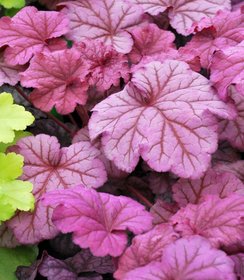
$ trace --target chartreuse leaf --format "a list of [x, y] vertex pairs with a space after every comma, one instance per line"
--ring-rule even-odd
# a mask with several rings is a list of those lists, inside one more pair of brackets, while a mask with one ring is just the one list
[[14, 180], [22, 174], [23, 161], [23, 157], [14, 153], [10, 153], [6, 155], [0, 152], [0, 221], [6, 221], [14, 215], [16, 209], [27, 211], [33, 209], [34, 205], [34, 198], [31, 192], [33, 187], [31, 183], [18, 180]]
[[0, 0], [0, 4], [5, 8], [7, 9], [14, 8], [22, 8], [25, 4], [25, 0]]
[[23, 246], [12, 249], [8, 248], [0, 248], [0, 280], [16, 280], [15, 272], [18, 266], [29, 266], [36, 258], [38, 254], [38, 250], [36, 246]]
[[15, 134], [14, 140], [10, 143], [1, 143], [0, 141], [0, 153], [4, 153], [7, 149], [7, 148], [16, 144], [18, 140], [19, 140], [23, 138], [28, 136], [32, 136], [32, 133], [25, 131], [16, 131]]
[[12, 142], [14, 139], [15, 135], [14, 130], [18, 130], [17, 131], [26, 129], [26, 127], [34, 122], [34, 118], [32, 114], [24, 110], [26, 109], [22, 106], [13, 104], [13, 98], [11, 94], [5, 92], [0, 94], [0, 142], [7, 143]]

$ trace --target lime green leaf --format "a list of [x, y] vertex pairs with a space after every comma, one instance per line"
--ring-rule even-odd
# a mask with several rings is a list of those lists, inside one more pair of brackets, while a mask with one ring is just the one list
[[4, 6], [7, 9], [14, 8], [18, 8], [18, 9], [23, 7], [25, 4], [25, 0], [0, 0], [0, 5]]
[[0, 142], [7, 143], [12, 142], [14, 139], [15, 135], [14, 130], [22, 130], [26, 129], [26, 127], [34, 122], [34, 118], [32, 114], [26, 111], [24, 107], [17, 105], [13, 104], [13, 98], [11, 94], [5, 92], [0, 94]]
[[0, 141], [0, 153], [2, 153], [6, 151], [8, 147], [15, 145], [17, 142], [19, 140], [23, 138], [28, 136], [32, 136], [32, 133], [25, 131], [15, 131], [15, 136], [14, 140], [10, 143], [1, 143]]
[[16, 180], [22, 173], [23, 161], [23, 157], [14, 153], [10, 153], [6, 155], [0, 152], [0, 222], [5, 221], [11, 218], [14, 214], [16, 209], [24, 211], [32, 210], [34, 207], [34, 201], [35, 203], [34, 197], [31, 192], [34, 186], [29, 182], [24, 181]]
[[15, 272], [18, 266], [28, 266], [32, 264], [37, 257], [38, 253], [38, 250], [36, 246], [24, 246], [26, 247], [23, 246], [12, 249], [6, 248], [0, 248], [0, 280], [16, 280]]

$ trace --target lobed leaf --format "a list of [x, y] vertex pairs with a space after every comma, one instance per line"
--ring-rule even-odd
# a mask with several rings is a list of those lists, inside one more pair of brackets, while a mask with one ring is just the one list
[[27, 126], [33, 123], [34, 119], [34, 118], [31, 113], [27, 112], [24, 107], [17, 105], [13, 104], [13, 97], [8, 93], [5, 92], [0, 94], [0, 132], [1, 130], [0, 138], [0, 142], [2, 142], [6, 144], [11, 142], [13, 141], [15, 137], [15, 132], [13, 131], [17, 130], [17, 131], [26, 129]]
[[225, 118], [231, 118], [235, 117], [234, 107], [219, 100], [215, 93], [211, 88], [208, 80], [202, 76], [190, 70], [186, 63], [174, 60], [167, 60], [163, 63], [157, 62], [151, 62], [133, 74], [132, 82], [125, 86], [124, 90], [108, 97], [93, 108], [93, 114], [89, 122], [89, 132], [92, 140], [102, 134], [102, 142], [105, 155], [108, 159], [113, 161], [118, 168], [127, 172], [132, 172], [137, 164], [140, 156], [145, 160], [150, 167], [159, 172], [171, 171], [182, 177], [199, 177], [207, 168], [210, 162], [210, 154], [216, 150], [217, 146], [216, 120], [213, 115], [206, 112], [207, 111]]
[[18, 240], [23, 244], [29, 244], [38, 242], [44, 239], [49, 239], [55, 236], [58, 232], [51, 220], [53, 210], [52, 207], [47, 208], [39, 201], [42, 195], [52, 190], [69, 188], [77, 185], [81, 183], [90, 188], [95, 188], [101, 186], [107, 179], [103, 164], [97, 157], [99, 152], [88, 143], [77, 143], [65, 148], [61, 148], [56, 137], [52, 137], [41, 134], [37, 136], [26, 137], [18, 142], [19, 153], [24, 156], [24, 160], [25, 164], [22, 179], [33, 183], [34, 187], [33, 191], [36, 201], [36, 206], [34, 212], [23, 213], [19, 213], [7, 223], [13, 231]]
[[149, 213], [147, 213], [142, 205], [127, 197], [119, 196], [115, 196], [105, 193], [99, 193], [92, 189], [88, 189], [82, 186], [78, 186], [69, 190], [65, 190], [47, 193], [43, 199], [45, 205], [53, 205], [55, 208], [52, 220], [59, 230], [64, 233], [73, 232], [73, 241], [82, 248], [89, 248], [94, 256], [103, 256], [110, 255], [115, 257], [121, 255], [127, 244], [127, 238], [126, 229], [130, 230], [135, 234], [139, 234], [152, 228], [152, 219]]
[[47, 54], [38, 54], [31, 60], [29, 68], [25, 72], [21, 74], [21, 84], [26, 87], [32, 87], [36, 89], [31, 93], [30, 98], [36, 107], [47, 112], [51, 110], [54, 105], [60, 114], [67, 114], [73, 112], [77, 104], [85, 104], [87, 99], [86, 90], [88, 89], [88, 85], [85, 79], [86, 76], [89, 72], [89, 66], [87, 62], [81, 58], [81, 54], [76, 49], [72, 48], [72, 49], [65, 50]]
[[176, 279], [178, 280], [193, 279], [210, 280], [208, 279], [223, 280], [235, 280], [236, 278], [233, 270], [234, 266], [233, 261], [222, 251], [214, 249], [206, 239], [198, 236], [193, 236], [189, 238], [182, 238], [167, 246], [164, 250], [161, 262], [153, 262], [146, 266], [136, 269], [133, 271], [126, 274], [126, 280], [142, 280], [146, 279], [155, 280], [167, 280]]
[[208, 196], [205, 201], [197, 205], [189, 204], [184, 208], [180, 209], [171, 219], [172, 224], [174, 224], [177, 232], [181, 233], [182, 236], [187, 236], [197, 234], [207, 238], [214, 246], [218, 247], [223, 245], [227, 246], [243, 241], [243, 232], [244, 226], [243, 222], [244, 212], [244, 196], [241, 196], [233, 194], [228, 196], [227, 198], [221, 199], [215, 196]]
[[9, 46], [5, 51], [5, 57], [9, 63], [14, 65], [27, 63], [34, 55], [45, 50], [48, 51], [48, 40], [62, 36], [68, 31], [68, 20], [64, 16], [64, 15], [58, 12], [53, 12], [39, 11], [34, 7], [29, 6], [22, 9], [12, 18], [4, 17], [0, 19], [0, 46]]
[[131, 50], [133, 43], [131, 36], [127, 31], [134, 26], [140, 23], [143, 11], [138, 7], [133, 6], [126, 1], [120, 0], [90, 0], [86, 1], [75, 1], [65, 2], [66, 8], [64, 12], [70, 20], [70, 31], [66, 34], [70, 40], [81, 41], [88, 38], [93, 39], [100, 39], [107, 45], [112, 45], [115, 49], [117, 51], [121, 53], [127, 53]]

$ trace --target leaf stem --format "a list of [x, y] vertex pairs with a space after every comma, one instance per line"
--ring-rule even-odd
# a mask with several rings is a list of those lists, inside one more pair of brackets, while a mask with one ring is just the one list
[[146, 198], [137, 190], [133, 187], [129, 185], [128, 187], [127, 185], [127, 187], [131, 193], [132, 193], [140, 200], [146, 204], [146, 206], [148, 206], [150, 208], [154, 205]]
[[88, 126], [87, 125], [89, 121], [89, 116], [87, 111], [84, 106], [78, 105], [77, 104], [76, 110], [82, 122], [82, 127]]
[[[57, 124], [61, 127], [73, 137], [75, 133], [70, 129], [62, 122], [50, 113], [48, 112], [44, 112], [47, 116], [47, 117], [51, 119]], [[32, 105], [33, 105], [32, 101], [30, 99], [19, 86], [14, 86], [14, 87], [19, 94], [27, 101]]]

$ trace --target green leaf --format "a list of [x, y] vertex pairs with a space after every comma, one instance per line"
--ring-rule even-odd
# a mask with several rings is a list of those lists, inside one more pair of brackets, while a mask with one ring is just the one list
[[15, 136], [14, 140], [10, 143], [1, 143], [0, 141], [0, 153], [2, 153], [6, 151], [8, 147], [15, 145], [17, 142], [19, 140], [25, 137], [32, 136], [32, 133], [25, 131], [15, 131]]
[[13, 98], [11, 94], [5, 92], [0, 94], [0, 142], [7, 143], [11, 142], [15, 139], [15, 134], [14, 130], [22, 130], [26, 129], [26, 127], [34, 122], [34, 118], [32, 114], [24, 110], [26, 109], [22, 106], [13, 104]]
[[1, 5], [7, 9], [14, 8], [18, 8], [18, 9], [23, 7], [24, 5], [25, 7], [25, 0], [0, 0], [0, 5]]
[[24, 211], [28, 211], [33, 209], [35, 200], [31, 192], [34, 186], [29, 182], [24, 181], [16, 180], [22, 173], [23, 161], [23, 157], [14, 153], [10, 153], [6, 155], [0, 152], [0, 222], [5, 221], [11, 218], [14, 214], [17, 209]]
[[18, 266], [27, 266], [31, 265], [33, 261], [37, 258], [38, 252], [38, 248], [35, 246], [22, 246], [13, 249], [5, 248], [1, 248], [0, 246], [0, 280], [16, 280], [15, 272]]

